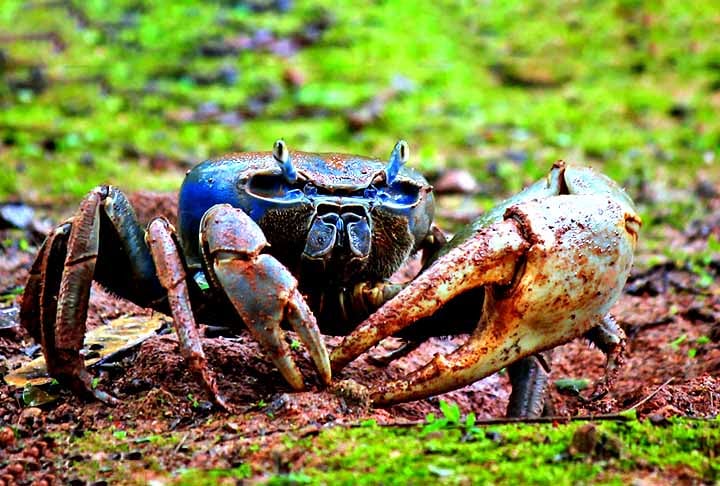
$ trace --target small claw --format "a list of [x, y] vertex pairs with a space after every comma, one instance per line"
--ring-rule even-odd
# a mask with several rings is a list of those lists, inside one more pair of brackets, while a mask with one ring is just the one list
[[307, 348], [317, 369], [322, 382], [327, 385], [330, 384], [332, 377], [329, 355], [315, 318], [299, 292], [295, 289], [288, 303], [287, 319], [300, 338]]
[[195, 333], [194, 339], [198, 339], [197, 343], [188, 342], [188, 338], [187, 331], [179, 333], [181, 351], [186, 358], [189, 368], [195, 375], [199, 377], [211, 400], [221, 409], [232, 414], [233, 411], [226, 398], [220, 392], [218, 388], [214, 373], [209, 368], [202, 348], [198, 348], [199, 340], [199, 335]]
[[[262, 347], [291, 387], [296, 390], [304, 390], [304, 380], [293, 359], [281, 326], [284, 320], [289, 320], [307, 346], [324, 382], [330, 382], [330, 373], [327, 354], [315, 319], [297, 289], [297, 282], [287, 268], [271, 255], [261, 252], [267, 243], [259, 226], [244, 212], [229, 205], [215, 205], [205, 213], [201, 222], [201, 234], [204, 260], [212, 271], [211, 278], [225, 293], [255, 339]], [[277, 147], [281, 155], [287, 152], [281, 142]]]
[[273, 362], [283, 377], [294, 390], [299, 391], [303, 391], [305, 388], [303, 378], [290, 354], [283, 354], [280, 356], [271, 358]]
[[[246, 324], [253, 337], [265, 351], [292, 388], [299, 391], [304, 389], [304, 382], [302, 376], [293, 359], [283, 331], [280, 327], [289, 290], [293, 288], [294, 281], [286, 281], [291, 276], [274, 258], [265, 254], [259, 255], [254, 262], [237, 259], [234, 254], [219, 254], [214, 263], [214, 273], [240, 316]], [[240, 297], [250, 295], [271, 295], [263, 291], [276, 291], [276, 300], [264, 302]], [[283, 289], [281, 283], [285, 284]]]
[[[229, 294], [231, 300], [246, 324], [252, 336], [261, 346], [283, 377], [294, 390], [301, 391], [305, 389], [304, 380], [292, 357], [290, 348], [285, 340], [285, 334], [280, 325], [280, 320], [276, 318], [266, 320], [253, 318], [236, 299], [234, 294]], [[233, 263], [244, 263], [237, 260], [224, 262], [216, 262], [215, 272], [221, 282], [226, 282], [225, 289], [230, 288], [231, 279], [238, 274], [233, 272]]]
[[382, 406], [413, 400], [459, 388], [491, 374], [502, 367], [501, 363], [508, 350], [498, 347], [493, 349], [488, 343], [494, 341], [493, 337], [473, 335], [465, 344], [449, 355], [436, 354], [432, 360], [421, 368], [413, 372], [405, 379], [392, 382], [379, 386], [372, 395], [372, 403]]

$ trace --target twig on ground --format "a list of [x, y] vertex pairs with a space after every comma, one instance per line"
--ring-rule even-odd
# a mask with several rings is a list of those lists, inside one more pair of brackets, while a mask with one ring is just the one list
[[184, 444], [187, 439], [189, 435], [189, 433], [186, 433], [180, 440], [174, 449], [174, 454], [177, 454], [180, 450]]
[[674, 380], [674, 377], [671, 377], [662, 384], [647, 396], [639, 401], [638, 402], [622, 412], [621, 413], [628, 412], [634, 410], [654, 397], [658, 393]]

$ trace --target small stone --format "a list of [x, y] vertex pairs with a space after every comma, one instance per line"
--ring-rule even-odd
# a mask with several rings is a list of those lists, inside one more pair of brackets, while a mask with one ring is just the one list
[[197, 406], [194, 406], [193, 409], [194, 413], [201, 416], [205, 416], [210, 414], [214, 410], [214, 406], [212, 402], [203, 400], [198, 402]]
[[652, 415], [655, 415], [657, 420], [656, 425], [664, 425], [670, 422], [666, 420], [664, 423], [660, 418], [661, 417], [667, 419], [671, 417], [680, 416], [685, 414], [679, 409], [671, 404], [667, 404], [653, 411]]
[[682, 120], [688, 117], [693, 111], [691, 107], [685, 103], [679, 102], [672, 105], [670, 109], [668, 110], [668, 114], [675, 119]]
[[283, 79], [286, 85], [290, 86], [295, 88], [300, 87], [306, 84], [306, 76], [302, 71], [297, 68], [293, 67], [289, 67], [284, 71], [283, 75]]
[[44, 441], [39, 441], [33, 446], [37, 448], [39, 452], [39, 456], [44, 456], [47, 452], [49, 448], [48, 443]]
[[589, 455], [593, 453], [598, 442], [597, 426], [593, 423], [586, 423], [579, 427], [575, 432], [573, 436], [569, 450], [570, 455], [583, 454]]
[[49, 413], [49, 420], [56, 423], [62, 423], [74, 421], [75, 415], [73, 409], [70, 405], [66, 404], [60, 404], [58, 407]]
[[141, 451], [132, 451], [125, 454], [124, 457], [127, 460], [138, 460], [142, 459], [143, 455]]
[[82, 462], [86, 459], [85, 458], [82, 454], [75, 454], [71, 456], [67, 459], [71, 462]]
[[15, 433], [10, 427], [6, 426], [1, 428], [0, 429], [0, 448], [10, 447], [14, 444], [15, 440]]
[[10, 465], [6, 469], [8, 473], [16, 477], [20, 475], [24, 472], [24, 466], [21, 462], [17, 462]]
[[276, 415], [285, 410], [292, 401], [291, 395], [284, 393], [274, 396], [270, 402], [267, 406], [265, 411], [272, 414]]
[[446, 171], [438, 177], [434, 184], [435, 192], [439, 194], [472, 194], [478, 191], [479, 187], [477, 182], [470, 172], [463, 170], [455, 169], [451, 169]]
[[42, 415], [42, 409], [35, 407], [30, 407], [23, 410], [20, 415], [20, 420], [25, 422], [30, 423], [34, 422], [34, 420]]
[[507, 150], [504, 155], [513, 162], [518, 163], [524, 163], [529, 157], [528, 153], [524, 151], [520, 150]]
[[239, 74], [236, 68], [232, 66], [224, 66], [218, 70], [217, 75], [218, 80], [225, 85], [231, 86], [236, 84], [239, 76]]
[[150, 390], [154, 387], [154, 383], [146, 379], [140, 378], [134, 378], [122, 388], [125, 393], [133, 394], [145, 391]]
[[698, 182], [696, 186], [695, 191], [700, 198], [707, 199], [712, 199], [718, 197], [720, 194], [720, 190], [711, 182], [707, 180], [703, 180]]
[[29, 227], [34, 217], [34, 210], [27, 205], [15, 203], [5, 204], [0, 206], [0, 227], [6, 227], [22, 229]]
[[78, 423], [73, 429], [71, 434], [75, 437], [79, 438], [83, 437], [85, 433], [84, 424], [82, 423]]
[[201, 119], [206, 119], [215, 116], [221, 112], [220, 108], [218, 104], [213, 102], [206, 102], [199, 105], [196, 111], [196, 116]]
[[24, 454], [35, 459], [37, 459], [40, 457], [41, 453], [40, 449], [36, 446], [32, 446], [24, 452]]
[[347, 404], [351, 407], [366, 410], [370, 408], [371, 402], [369, 389], [366, 386], [349, 379], [336, 382], [331, 388], [334, 394], [346, 400]]
[[667, 425], [669, 422], [667, 418], [661, 414], [657, 413], [653, 413], [648, 416], [648, 420], [649, 420], [651, 424], [659, 426], [662, 425]]
[[553, 462], [557, 463], [565, 461], [569, 459], [570, 455], [566, 452], [561, 452], [552, 457], [552, 462]]
[[487, 431], [485, 434], [485, 438], [486, 438], [494, 442], [499, 444], [503, 442], [503, 436], [499, 432], [493, 431]]

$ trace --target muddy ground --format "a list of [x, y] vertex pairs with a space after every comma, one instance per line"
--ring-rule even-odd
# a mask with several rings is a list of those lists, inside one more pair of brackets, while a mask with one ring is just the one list
[[[89, 478], [79, 478], [72, 465], [84, 459], [60, 437], [76, 437], [110, 428], [135, 430], [138, 435], [180, 432], [184, 440], [175, 448], [118, 455], [117, 460], [145, 460], [149, 455], [168, 472], [185, 467], [235, 467], [239, 450], [251, 440], [263, 444], [251, 456], [254, 471], [276, 472], [278, 460], [271, 447], [288, 431], [299, 431], [374, 418], [379, 424], [422, 420], [429, 412], [439, 414], [439, 398], [459, 404], [464, 412], [472, 411], [480, 418], [503, 417], [510, 390], [506, 374], [497, 374], [461, 390], [438, 397], [382, 409], [365, 409], [337, 390], [320, 390], [305, 356], [297, 356], [312, 388], [307, 393], [292, 393], [245, 333], [235, 338], [206, 337], [204, 347], [219, 377], [223, 393], [245, 413], [231, 416], [212, 407], [180, 358], [176, 337], [171, 333], [151, 338], [112, 368], [101, 369], [99, 386], [123, 400], [116, 408], [97, 403], [85, 403], [65, 392], [56, 401], [41, 408], [25, 407], [21, 390], [0, 384], [0, 484], [84, 484]], [[639, 263], [613, 313], [629, 337], [627, 362], [608, 396], [590, 403], [553, 387], [552, 400], [556, 416], [618, 413], [634, 406], [640, 416], [655, 419], [672, 416], [714, 417], [720, 409], [720, 286], [717, 280], [720, 258], [715, 254], [709, 264], [710, 280], [681, 262], [655, 257], [646, 250], [638, 256]], [[4, 295], [4, 329], [0, 329], [0, 358], [4, 373], [31, 359], [33, 344], [23, 330], [6, 322], [18, 320], [14, 311], [21, 298], [15, 289], [23, 285], [39, 238], [30, 231], [3, 230], [0, 270], [0, 293]], [[465, 337], [430, 340], [410, 355], [382, 368], [366, 356], [355, 362], [338, 377], [369, 385], [401, 376], [439, 352], [447, 352]], [[556, 349], [552, 361], [552, 379], [587, 378], [591, 384], [603, 376], [604, 356], [581, 339]], [[720, 239], [720, 199], [710, 200], [707, 218], [690, 223], [684, 231], [667, 230], [666, 240], [673, 248], [700, 249], [711, 233]], [[89, 326], [96, 326], [117, 316], [148, 312], [94, 288]], [[160, 212], [171, 214], [174, 202], [171, 197], [142, 194], [133, 197], [143, 215]], [[370, 356], [383, 354], [384, 349], [374, 349]], [[390, 349], [398, 343], [387, 341], [383, 347]], [[24, 238], [30, 245], [17, 243]], [[338, 341], [329, 337], [331, 346]]]

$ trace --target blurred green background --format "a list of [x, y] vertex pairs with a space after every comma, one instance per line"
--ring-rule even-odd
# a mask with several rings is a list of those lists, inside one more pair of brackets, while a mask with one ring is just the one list
[[696, 196], [698, 185], [720, 181], [720, 1], [649, 1], [507, 1], [356, 1], [231, 0], [209, 3], [178, 1], [137, 1], [3, 0], [0, 12], [0, 164], [0, 198], [30, 201], [74, 201], [96, 184], [110, 182], [126, 189], [177, 190], [186, 168], [208, 157], [236, 150], [270, 150], [274, 140], [282, 136], [293, 149], [348, 152], [387, 157], [396, 139], [403, 138], [411, 143], [412, 165], [426, 172], [439, 172], [449, 167], [467, 168], [481, 184], [480, 204], [484, 206], [541, 176], [556, 159], [591, 165], [623, 183], [640, 203], [647, 227], [704, 211]]
[[[82, 195], [99, 183], [111, 183], [127, 190], [177, 191], [186, 170], [203, 159], [230, 151], [270, 150], [275, 139], [283, 137], [292, 149], [345, 152], [387, 157], [398, 138], [411, 145], [411, 165], [432, 176], [456, 167], [470, 172], [480, 185], [479, 194], [450, 201], [456, 210], [469, 202], [483, 209], [545, 174], [555, 159], [593, 166], [622, 183], [637, 202], [644, 221], [638, 268], [669, 258], [698, 274], [697, 287], [709, 287], [718, 277], [711, 264], [720, 249], [717, 237], [704, 238], [704, 248], [686, 248], [671, 237], [697, 217], [705, 221], [720, 199], [720, 0], [510, 1], [391, 0], [343, 2], [324, 0], [226, 0], [213, 2], [118, 0], [0, 0], [0, 200], [48, 205], [55, 214], [75, 209]], [[375, 428], [333, 429], [319, 440], [329, 464], [351, 484], [358, 474], [378, 469], [382, 482], [385, 469], [394, 460], [408, 477], [455, 480], [448, 468], [465, 460], [475, 478], [482, 474], [559, 484], [590, 481], [629, 482], [623, 470], [671, 464], [706, 471], [704, 479], [712, 482], [717, 472], [710, 451], [718, 428], [680, 424], [676, 429], [656, 427], [649, 433], [634, 421], [629, 427], [608, 425], [605, 429], [622, 435], [633, 462], [622, 458], [619, 475], [601, 476], [607, 461], [565, 461], [560, 454], [569, 442], [575, 426], [502, 430], [508, 444], [496, 445], [492, 435], [478, 435], [473, 446], [459, 429], [431, 439], [410, 431]], [[477, 455], [491, 450], [511, 458], [490, 469]], [[101, 447], [127, 447], [125, 436], [115, 433]], [[252, 471], [244, 464], [227, 474], [245, 477]], [[172, 436], [167, 444], [176, 451], [186, 439]], [[304, 439], [291, 446], [305, 452], [311, 443]], [[27, 252], [28, 242], [21, 238], [17, 247]], [[429, 460], [443, 467], [417, 466]], [[286, 484], [304, 482], [302, 473]], [[13, 287], [11, 299], [23, 288]]]

